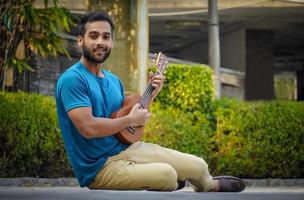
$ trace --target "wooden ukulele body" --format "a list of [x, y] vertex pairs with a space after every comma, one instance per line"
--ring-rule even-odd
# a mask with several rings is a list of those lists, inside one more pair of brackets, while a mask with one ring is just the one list
[[[119, 140], [127, 144], [131, 144], [140, 140], [143, 134], [143, 128], [142, 126], [140, 127], [135, 127], [135, 131], [133, 133], [133, 130], [128, 130], [130, 129], [126, 128], [122, 131], [114, 135], [119, 139]], [[126, 97], [123, 103], [123, 105], [121, 109], [113, 113], [112, 112], [111, 118], [117, 118], [125, 116], [129, 114], [132, 109], [134, 105], [140, 101], [141, 97], [140, 95], [131, 95]]]

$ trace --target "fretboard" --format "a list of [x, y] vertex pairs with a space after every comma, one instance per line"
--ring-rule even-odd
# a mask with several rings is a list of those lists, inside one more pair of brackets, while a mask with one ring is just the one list
[[[144, 92], [143, 93], [143, 94], [139, 102], [142, 109], [143, 108], [147, 108], [149, 104], [150, 99], [154, 90], [154, 87], [153, 89], [152, 85], [150, 81]], [[156, 73], [157, 75], [162, 73], [158, 71]]]

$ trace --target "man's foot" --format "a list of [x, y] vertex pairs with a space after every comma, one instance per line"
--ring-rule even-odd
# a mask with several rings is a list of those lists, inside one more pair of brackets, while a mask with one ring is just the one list
[[213, 177], [214, 184], [213, 185], [213, 191], [216, 192], [240, 192], [244, 190], [245, 188], [245, 182], [241, 179], [236, 177], [230, 176], [216, 176], [218, 177]]

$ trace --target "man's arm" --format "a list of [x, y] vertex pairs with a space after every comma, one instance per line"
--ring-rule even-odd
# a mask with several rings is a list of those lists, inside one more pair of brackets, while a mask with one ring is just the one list
[[68, 115], [80, 133], [85, 137], [89, 139], [92, 138], [103, 137], [107, 136], [112, 135], [119, 132], [125, 128], [131, 126], [144, 126], [151, 114], [145, 109], [140, 109], [137, 103], [132, 109], [129, 114], [123, 117], [114, 119], [104, 118], [98, 118], [93, 116], [91, 107], [81, 107], [73, 109], [68, 111]]

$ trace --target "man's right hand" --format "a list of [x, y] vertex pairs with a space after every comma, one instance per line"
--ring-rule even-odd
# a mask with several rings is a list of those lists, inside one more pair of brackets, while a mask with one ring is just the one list
[[151, 113], [149, 113], [147, 109], [144, 109], [140, 108], [140, 104], [138, 103], [136, 104], [135, 104], [129, 114], [129, 116], [131, 120], [131, 126], [137, 127], [140, 126], [144, 126], [147, 122], [151, 115]]
[[107, 136], [112, 135], [119, 132], [125, 128], [131, 126], [137, 127], [140, 126], [144, 126], [148, 120], [151, 114], [149, 113], [147, 109], [141, 109], [139, 103], [134, 105], [130, 113], [126, 116], [113, 119], [109, 118], [105, 118], [95, 117], [92, 114], [92, 107], [79, 107], [68, 111], [68, 115], [77, 129], [84, 137], [88, 139]]

